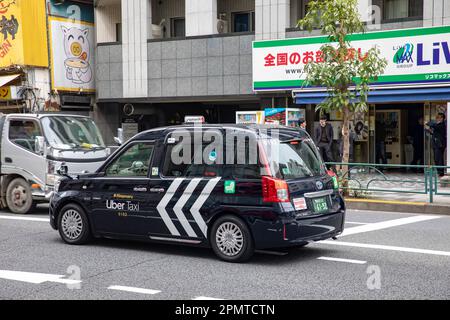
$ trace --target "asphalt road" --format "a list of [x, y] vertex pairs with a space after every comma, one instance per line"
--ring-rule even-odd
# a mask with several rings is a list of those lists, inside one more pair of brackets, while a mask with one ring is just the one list
[[439, 216], [376, 212], [348, 211], [346, 233], [337, 240], [311, 244], [304, 248], [291, 250], [285, 255], [257, 253], [250, 262], [243, 264], [231, 264], [218, 261], [211, 250], [172, 245], [149, 244], [114, 240], [97, 240], [86, 246], [70, 246], [63, 243], [58, 234], [49, 227], [46, 209], [38, 209], [34, 214], [23, 216], [12, 215], [6, 212], [0, 212], [0, 299], [223, 299], [450, 299], [450, 216]]

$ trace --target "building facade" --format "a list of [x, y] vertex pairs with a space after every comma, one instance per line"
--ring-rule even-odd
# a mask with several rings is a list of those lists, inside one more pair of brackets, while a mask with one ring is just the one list
[[[105, 136], [111, 139], [121, 126], [128, 136], [139, 131], [162, 125], [182, 123], [185, 115], [203, 115], [208, 122], [236, 122], [236, 111], [263, 110], [267, 108], [299, 108], [304, 110], [311, 130], [318, 117], [315, 108], [317, 101], [306, 102], [295, 98], [296, 88], [257, 88], [252, 62], [254, 41], [307, 38], [319, 35], [320, 31], [316, 30], [311, 34], [296, 28], [297, 21], [306, 14], [308, 0], [96, 0], [95, 5], [96, 37], [96, 58], [97, 66], [96, 79], [97, 101], [95, 107], [95, 117]], [[425, 97], [411, 99], [406, 102], [388, 100], [371, 104], [369, 114], [358, 117], [354, 122], [362, 122], [363, 133], [355, 145], [354, 161], [375, 162], [377, 140], [383, 139], [386, 144], [388, 163], [411, 163], [414, 159], [413, 140], [418, 138], [414, 133], [421, 118], [429, 121], [438, 112], [447, 112], [447, 96], [429, 100]], [[366, 22], [368, 32], [436, 27], [450, 25], [450, 0], [361, 0], [359, 6], [362, 19]], [[429, 139], [423, 134], [422, 162], [432, 162]], [[389, 123], [389, 128], [380, 139], [374, 131], [377, 120]], [[331, 114], [330, 120], [335, 128], [335, 139], [339, 140], [339, 115]]]

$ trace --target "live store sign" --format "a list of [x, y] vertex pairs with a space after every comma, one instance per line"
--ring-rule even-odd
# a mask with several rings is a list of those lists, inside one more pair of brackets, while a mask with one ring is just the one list
[[[439, 27], [408, 29], [365, 33], [349, 35], [348, 39], [354, 49], [347, 54], [352, 55], [357, 55], [359, 59], [363, 59], [367, 51], [371, 48], [377, 46], [381, 52], [381, 56], [388, 60], [388, 64], [383, 75], [378, 78], [376, 85], [398, 85], [421, 86], [425, 84], [433, 84], [450, 85], [450, 26]], [[253, 42], [253, 86], [255, 91], [266, 90], [288, 90], [301, 88], [305, 79], [304, 68], [306, 64], [313, 61], [319, 62], [323, 61], [320, 49], [324, 44], [330, 42], [326, 36], [276, 40], [257, 41]]]

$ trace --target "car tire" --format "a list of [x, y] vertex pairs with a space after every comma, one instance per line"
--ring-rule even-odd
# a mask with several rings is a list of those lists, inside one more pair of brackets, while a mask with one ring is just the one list
[[244, 221], [237, 217], [232, 215], [225, 215], [217, 219], [212, 226], [210, 237], [210, 244], [215, 254], [221, 259], [228, 262], [243, 262], [249, 260], [252, 256], [254, 252], [254, 242], [250, 231]]
[[29, 184], [25, 179], [21, 178], [16, 178], [9, 182], [6, 191], [6, 203], [10, 211], [15, 214], [26, 214], [30, 212], [34, 209], [36, 205], [32, 199], [32, 195], [31, 188]]
[[68, 244], [75, 245], [81, 245], [87, 243], [91, 238], [91, 234], [89, 222], [86, 214], [80, 206], [76, 204], [68, 204], [63, 207], [60, 211], [58, 218], [58, 230], [60, 235], [64, 242]]

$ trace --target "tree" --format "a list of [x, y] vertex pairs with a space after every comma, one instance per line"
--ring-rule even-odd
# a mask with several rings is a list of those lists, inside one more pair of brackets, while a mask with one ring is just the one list
[[[304, 85], [325, 87], [328, 93], [327, 98], [316, 108], [322, 112], [329, 112], [333, 110], [340, 110], [343, 115], [342, 129], [343, 149], [342, 163], [349, 163], [349, 124], [355, 112], [367, 112], [367, 96], [370, 89], [369, 84], [377, 80], [378, 76], [382, 74], [387, 64], [386, 59], [380, 57], [380, 52], [377, 47], [373, 47], [367, 52], [361, 52], [352, 47], [347, 35], [364, 32], [364, 27], [357, 9], [357, 0], [314, 0], [308, 3], [308, 11], [304, 18], [298, 22], [298, 26], [311, 32], [315, 28], [321, 28], [321, 33], [328, 36], [329, 42], [321, 47], [323, 62], [311, 62], [306, 65], [304, 71], [306, 75]], [[344, 164], [341, 171], [345, 172], [349, 169]]]

